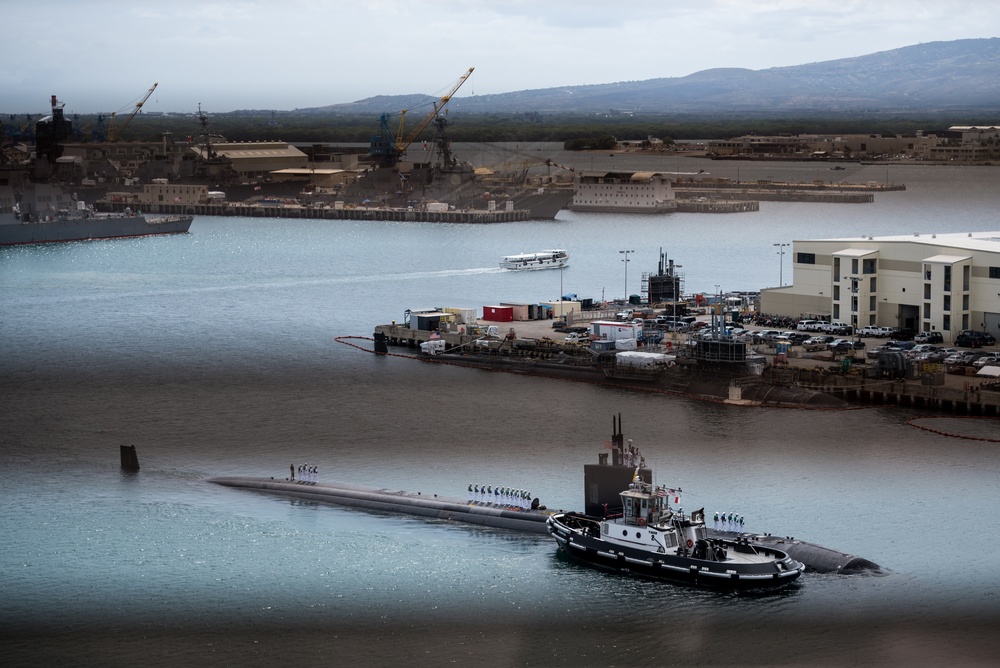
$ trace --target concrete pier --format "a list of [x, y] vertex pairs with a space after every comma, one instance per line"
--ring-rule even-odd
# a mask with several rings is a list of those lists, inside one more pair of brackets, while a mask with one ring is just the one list
[[[316, 208], [297, 206], [221, 204], [181, 204], [158, 203], [143, 206], [142, 210], [146, 213], [222, 216], [312, 219], [377, 221], [412, 222], [433, 222], [475, 224], [486, 224], [525, 221], [530, 219], [530, 210], [499, 210], [493, 211], [469, 209], [441, 211], [427, 211], [416, 209], [360, 207], [342, 208]], [[131, 204], [99, 202], [94, 207], [101, 211], [120, 211]]]

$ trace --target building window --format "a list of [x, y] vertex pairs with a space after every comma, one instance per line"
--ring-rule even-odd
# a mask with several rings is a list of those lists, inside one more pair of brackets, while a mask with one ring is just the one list
[[869, 299], [869, 311], [875, 311], [877, 307], [876, 297], [875, 295], [871, 295]]
[[945, 312], [950, 312], [951, 308], [950, 307], [950, 295], [943, 295], [943, 306], [942, 310]]
[[943, 316], [942, 325], [943, 329], [947, 331], [951, 329], [950, 319], [950, 315], [945, 315]]
[[929, 283], [925, 283], [924, 286], [924, 299], [928, 301], [931, 297], [931, 286]]
[[796, 254], [796, 262], [800, 264], [815, 264], [815, 253], [806, 253], [800, 252]]
[[963, 295], [962, 306], [962, 310], [967, 311], [969, 310], [969, 300], [970, 298], [968, 294], [964, 294], [966, 295]]
[[870, 277], [869, 286], [869, 291], [873, 293], [877, 293], [877, 278], [873, 276], [874, 277]]
[[858, 269], [859, 263], [857, 258], [853, 258], [851, 266], [852, 266], [851, 273], [854, 275], [858, 274]]
[[835, 256], [833, 263], [833, 279], [835, 282], [840, 280], [840, 258]]
[[837, 284], [833, 286], [833, 299], [835, 300], [839, 300], [840, 298], [840, 288], [839, 284]]
[[863, 274], [872, 274], [876, 273], [877, 267], [877, 259], [864, 259], [863, 262]]
[[840, 320], [840, 305], [834, 302], [832, 310], [833, 311], [832, 316], [832, 320]]
[[991, 266], [989, 269], [989, 278], [994, 279], [1000, 279], [1000, 267], [995, 267]]
[[925, 303], [923, 306], [923, 319], [930, 319], [931, 315], [931, 307], [930, 303]]

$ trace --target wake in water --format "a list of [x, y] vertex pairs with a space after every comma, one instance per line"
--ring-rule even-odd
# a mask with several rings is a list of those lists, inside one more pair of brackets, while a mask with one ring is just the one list
[[[225, 285], [219, 285], [144, 291], [121, 292], [111, 291], [86, 294], [67, 295], [39, 298], [24, 298], [15, 303], [22, 305], [97, 302], [133, 298], [160, 296], [287, 289], [301, 287], [349, 284], [366, 284], [382, 282], [423, 281], [445, 278], [506, 273], [499, 267], [484, 267], [482, 268], [458, 269], [397, 273], [385, 272], [367, 275], [353, 275], [303, 279], [276, 280]], [[12, 307], [15, 302], [8, 302]]]

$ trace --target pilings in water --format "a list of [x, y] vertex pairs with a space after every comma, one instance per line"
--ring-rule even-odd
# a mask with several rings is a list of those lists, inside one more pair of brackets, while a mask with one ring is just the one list
[[131, 445], [128, 446], [120, 445], [121, 470], [131, 472], [138, 472], [140, 468], [135, 446]]

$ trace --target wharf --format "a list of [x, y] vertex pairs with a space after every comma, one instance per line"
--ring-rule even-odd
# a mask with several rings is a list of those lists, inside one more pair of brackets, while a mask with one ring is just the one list
[[734, 213], [759, 211], [759, 200], [730, 200], [708, 199], [700, 195], [692, 199], [677, 199], [675, 210], [679, 212], [696, 213]]
[[873, 193], [853, 192], [832, 192], [828, 191], [760, 188], [750, 185], [738, 190], [709, 188], [699, 189], [679, 189], [675, 191], [679, 202], [704, 197], [719, 200], [739, 200], [793, 202], [835, 203], [871, 203], [875, 201]]
[[[854, 405], [899, 405], [961, 415], [1000, 416], [1000, 383], [992, 379], [943, 372], [923, 374], [916, 378], [892, 379], [876, 376], [875, 369], [865, 364], [853, 364], [849, 370], [827, 355], [804, 354], [796, 350], [781, 363], [768, 365], [768, 371], [781, 374], [782, 384], [793, 385], [833, 396]], [[524, 368], [557, 359], [569, 378], [573, 368], [583, 370], [594, 363], [586, 348], [563, 342], [564, 334], [552, 331], [550, 319], [501, 323], [488, 322], [441, 332], [414, 330], [400, 324], [378, 325], [374, 328], [375, 336], [383, 336], [389, 345], [418, 348], [421, 343], [435, 339], [445, 340], [448, 349], [461, 349], [499, 355], [497, 361], [525, 362]], [[481, 334], [489, 324], [498, 326], [500, 338], [485, 338]], [[684, 336], [675, 336], [668, 347], [673, 351], [683, 350]], [[759, 346], [760, 352], [773, 361], [775, 357], [773, 347]], [[666, 342], [662, 347], [651, 346], [643, 349], [650, 352], [666, 352], [668, 348]], [[516, 364], [498, 365], [498, 369], [519, 370]], [[598, 318], [608, 318], [609, 312], [595, 312]], [[574, 318], [580, 325], [586, 319]]]
[[[282, 205], [201, 204], [170, 204], [156, 203], [141, 207], [145, 213], [168, 213], [194, 215], [341, 220], [484, 224], [526, 221], [530, 219], [530, 210], [500, 210], [494, 211], [469, 209], [440, 211], [434, 211], [405, 208], [355, 207], [336, 208], [330, 207], [319, 208]], [[120, 211], [130, 204], [99, 202], [94, 207], [101, 211]]]

